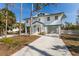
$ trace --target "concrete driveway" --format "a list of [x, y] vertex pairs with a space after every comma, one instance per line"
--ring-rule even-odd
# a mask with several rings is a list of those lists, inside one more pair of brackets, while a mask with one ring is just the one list
[[10, 56], [71, 56], [71, 54], [67, 48], [62, 40], [63, 39], [60, 39], [57, 37], [43, 36], [41, 36], [41, 37], [37, 39], [37, 40], [26, 46], [17, 52]]

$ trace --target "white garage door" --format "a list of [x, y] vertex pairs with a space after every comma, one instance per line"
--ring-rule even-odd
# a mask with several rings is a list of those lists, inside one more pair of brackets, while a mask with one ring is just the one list
[[54, 26], [50, 25], [51, 26], [47, 26], [48, 35], [49, 34], [58, 34], [58, 26]]

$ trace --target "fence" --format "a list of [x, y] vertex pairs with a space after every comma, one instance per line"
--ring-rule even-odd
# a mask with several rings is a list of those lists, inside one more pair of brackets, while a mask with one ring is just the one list
[[61, 30], [61, 34], [79, 34], [79, 30]]

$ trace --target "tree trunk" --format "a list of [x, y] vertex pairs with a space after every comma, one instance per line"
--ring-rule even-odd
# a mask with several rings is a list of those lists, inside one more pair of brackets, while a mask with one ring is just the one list
[[7, 37], [7, 24], [8, 26], [7, 21], [7, 11], [6, 14], [6, 18], [5, 23], [6, 21], [5, 33], [5, 37]]
[[31, 36], [32, 32], [32, 18], [33, 6], [33, 2], [32, 4], [30, 16], [30, 31], [29, 35]]
[[22, 4], [21, 2], [20, 11], [20, 26], [19, 31], [19, 35], [21, 35], [21, 27], [22, 15]]

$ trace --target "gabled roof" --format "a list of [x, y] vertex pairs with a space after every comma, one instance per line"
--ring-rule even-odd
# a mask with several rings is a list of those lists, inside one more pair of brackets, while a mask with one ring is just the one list
[[[63, 13], [65, 12], [61, 12], [59, 13], [53, 13], [55, 14], [51, 13], [53, 14], [48, 14], [46, 13], [45, 15], [41, 16], [33, 16], [32, 18], [36, 18], [40, 17], [49, 16], [54, 15], [63, 14], [64, 18], [65, 17], [67, 16]], [[26, 18], [28, 21], [30, 18]], [[39, 13], [38, 12], [38, 14], [39, 14]]]
[[45, 24], [39, 21], [36, 21], [31, 24], [39, 23], [45, 25]]

